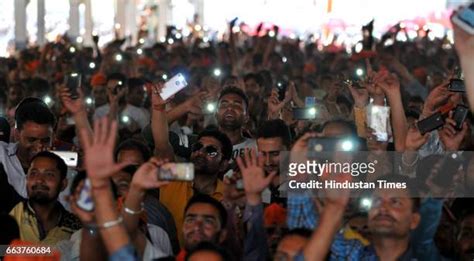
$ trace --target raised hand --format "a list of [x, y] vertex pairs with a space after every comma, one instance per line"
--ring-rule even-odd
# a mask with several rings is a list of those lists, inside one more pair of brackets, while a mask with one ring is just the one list
[[437, 106], [438, 106], [448, 99], [451, 94], [448, 90], [448, 83], [446, 80], [445, 82], [438, 86], [433, 89], [429, 94], [425, 101], [423, 112], [425, 114], [432, 114]]
[[439, 133], [439, 137], [444, 146], [445, 151], [458, 151], [465, 136], [469, 129], [468, 125], [465, 121], [462, 126], [462, 129], [459, 131], [455, 129], [456, 122], [452, 119], [452, 112], [450, 112], [450, 117], [446, 119], [445, 125], [443, 127], [438, 133]]
[[374, 79], [375, 83], [380, 87], [385, 94], [386, 96], [390, 96], [395, 95], [400, 93], [400, 83], [398, 77], [394, 74], [389, 73], [385, 71], [384, 71], [377, 73]]
[[89, 133], [85, 129], [80, 130], [80, 134], [83, 145], [84, 155], [84, 164], [92, 183], [102, 181], [109, 182], [108, 179], [128, 164], [129, 163], [115, 163], [113, 155], [114, 151], [118, 127], [116, 121], [110, 122], [108, 118], [104, 117], [95, 121], [94, 126], [92, 139], [89, 139]]
[[80, 112], [82, 111], [86, 111], [86, 107], [84, 103], [84, 96], [82, 91], [80, 87], [77, 90], [78, 94], [78, 98], [77, 99], [73, 99], [71, 98], [71, 94], [65, 85], [61, 86], [59, 91], [60, 93], [60, 97], [63, 105], [71, 114], [75, 114]]
[[414, 126], [411, 126], [408, 130], [406, 137], [405, 144], [405, 149], [408, 151], [416, 151], [420, 148], [428, 141], [430, 134], [428, 133], [422, 135], [418, 129]]
[[354, 87], [352, 83], [348, 83], [347, 85], [352, 96], [354, 100], [355, 104], [355, 106], [359, 108], [363, 108], [368, 104], [369, 100], [369, 94], [367, 89], [365, 88], [358, 89]]
[[474, 36], [473, 36], [466, 32], [454, 23], [452, 23], [453, 27], [454, 37], [454, 44], [460, 58], [472, 59], [474, 55]]
[[159, 181], [158, 176], [159, 167], [164, 165], [168, 161], [155, 158], [151, 158], [147, 163], [142, 164], [134, 174], [131, 183], [131, 188], [136, 189], [143, 192], [147, 190], [162, 187], [170, 182], [164, 181]]
[[244, 188], [246, 195], [248, 203], [252, 205], [258, 205], [261, 201], [261, 194], [264, 189], [268, 187], [272, 180], [276, 175], [276, 173], [273, 173], [265, 177], [265, 173], [263, 169], [263, 159], [257, 157], [255, 150], [246, 150], [243, 159], [239, 156], [236, 160], [239, 167], [243, 178]]
[[95, 217], [94, 212], [92, 212], [86, 211], [82, 209], [77, 205], [77, 201], [79, 197], [81, 191], [84, 184], [85, 180], [82, 180], [78, 185], [75, 190], [73, 194], [67, 197], [68, 200], [71, 208], [72, 213], [78, 217], [81, 220], [82, 224], [90, 224], [95, 222]]

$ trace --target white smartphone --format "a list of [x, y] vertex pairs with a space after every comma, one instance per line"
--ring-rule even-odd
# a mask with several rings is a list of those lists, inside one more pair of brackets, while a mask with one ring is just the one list
[[53, 153], [57, 155], [63, 159], [68, 167], [72, 167], [73, 168], [77, 167], [78, 161], [78, 154], [77, 152], [69, 151], [50, 151]]
[[194, 164], [190, 163], [166, 163], [159, 168], [158, 173], [158, 178], [159, 180], [168, 181], [193, 181], [194, 179]]
[[463, 30], [472, 35], [474, 35], [474, 3], [471, 3], [470, 5], [463, 8], [452, 17], [452, 21], [457, 25], [463, 29]]
[[172, 96], [187, 86], [187, 83], [185, 77], [180, 73], [178, 73], [178, 74], [174, 76], [169, 80], [165, 83], [163, 88], [161, 91], [160, 95], [163, 100], [165, 100]]
[[377, 141], [383, 142], [387, 142], [389, 138], [390, 120], [390, 107], [373, 105], [374, 104], [367, 106], [367, 126], [374, 130], [374, 134], [376, 137]]
[[89, 212], [93, 210], [94, 208], [94, 202], [91, 196], [91, 185], [90, 181], [87, 177], [84, 181], [84, 184], [80, 192], [80, 193], [79, 197], [76, 202], [79, 207], [84, 210]]

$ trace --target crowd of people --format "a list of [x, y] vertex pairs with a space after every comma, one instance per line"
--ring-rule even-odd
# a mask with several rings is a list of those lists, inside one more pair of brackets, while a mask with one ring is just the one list
[[[148, 45], [126, 46], [124, 39], [118, 39], [99, 49], [97, 35], [93, 47], [78, 46], [65, 36], [44, 45], [27, 48], [0, 63], [0, 98], [4, 117], [0, 122], [0, 245], [11, 246], [4, 260], [22, 260], [21, 247], [49, 247], [48, 252], [36, 255], [47, 260], [400, 260], [474, 260], [474, 206], [472, 198], [460, 196], [474, 192], [474, 166], [469, 160], [474, 145], [471, 112], [459, 121], [456, 108], [466, 108], [473, 93], [474, 37], [454, 25], [455, 41], [453, 46], [447, 39], [430, 39], [428, 31], [420, 30], [415, 40], [399, 41], [397, 35], [406, 33], [400, 26], [394, 26], [380, 40], [372, 37], [372, 24], [363, 27], [362, 50], [347, 51], [334, 42], [326, 46], [319, 41], [280, 37], [278, 26], [266, 29], [261, 24], [253, 35], [233, 31], [233, 19], [223, 40], [206, 42], [196, 32], [185, 38], [177, 37], [170, 29], [167, 37], [173, 41]], [[369, 194], [371, 204], [365, 209], [358, 208], [361, 197], [353, 197], [345, 190], [326, 190], [321, 198], [312, 193], [288, 191], [288, 175], [282, 169], [283, 151], [306, 158], [312, 139], [332, 140], [353, 139], [360, 143], [356, 150], [370, 152], [374, 158], [392, 153], [400, 156], [392, 167], [377, 169], [377, 178], [409, 185], [400, 189], [376, 189]], [[168, 80], [178, 74], [184, 75], [188, 86], [164, 101], [160, 95]], [[163, 178], [166, 172], [193, 168], [193, 177]], [[423, 129], [418, 123], [435, 115], [443, 119], [440, 125]], [[70, 164], [59, 152], [77, 152], [78, 165]], [[371, 124], [385, 110], [388, 122], [379, 122], [384, 128]], [[447, 158], [445, 152], [456, 152], [466, 160], [461, 162]], [[70, 77], [78, 75], [80, 88], [71, 90]], [[463, 83], [467, 92], [451, 89], [454, 81]], [[339, 181], [353, 179], [348, 173], [338, 176]]]

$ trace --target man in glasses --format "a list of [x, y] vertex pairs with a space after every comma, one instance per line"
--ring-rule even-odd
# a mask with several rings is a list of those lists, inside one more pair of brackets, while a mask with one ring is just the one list
[[223, 133], [217, 130], [209, 129], [199, 133], [198, 140], [192, 147], [192, 152], [190, 158], [190, 162], [194, 164], [194, 169], [195, 173], [193, 182], [173, 182], [166, 186], [160, 189], [160, 200], [168, 209], [172, 214], [175, 220], [181, 245], [183, 244], [182, 230], [184, 218], [183, 213], [188, 200], [197, 193], [208, 195], [220, 201], [223, 199], [224, 183], [218, 178], [228, 167], [228, 163], [232, 153], [232, 144], [228, 137]]

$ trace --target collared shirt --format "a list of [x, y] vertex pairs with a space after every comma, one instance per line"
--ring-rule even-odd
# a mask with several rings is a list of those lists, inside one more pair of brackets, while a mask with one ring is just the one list
[[133, 246], [129, 244], [125, 246], [116, 251], [109, 256], [109, 261], [134, 261], [138, 260], [138, 258], [135, 250]]
[[[175, 221], [179, 241], [182, 246], [184, 242], [183, 240], [182, 228], [184, 221], [184, 210], [186, 205], [189, 200], [194, 194], [193, 184], [190, 182], [172, 182], [164, 187], [160, 188], [160, 201], [166, 206], [173, 216]], [[210, 195], [217, 200], [220, 201], [223, 199], [224, 186], [223, 181], [217, 180], [216, 190]]]
[[33, 208], [25, 201], [24, 201], [17, 204], [9, 214], [14, 217], [18, 224], [20, 229], [20, 239], [26, 241], [36, 243], [41, 243], [49, 245], [54, 245], [63, 240], [68, 240], [75, 231], [81, 228], [81, 222], [77, 217], [65, 210], [63, 206], [58, 201], [57, 206], [60, 211], [60, 217], [57, 226], [51, 229], [47, 234], [39, 223]]
[[10, 143], [8, 144], [4, 142], [0, 142], [0, 163], [2, 164], [8, 179], [8, 183], [12, 186], [19, 195], [24, 198], [27, 198], [26, 183], [26, 178], [25, 171], [22, 166], [16, 154], [18, 146], [18, 143]]

